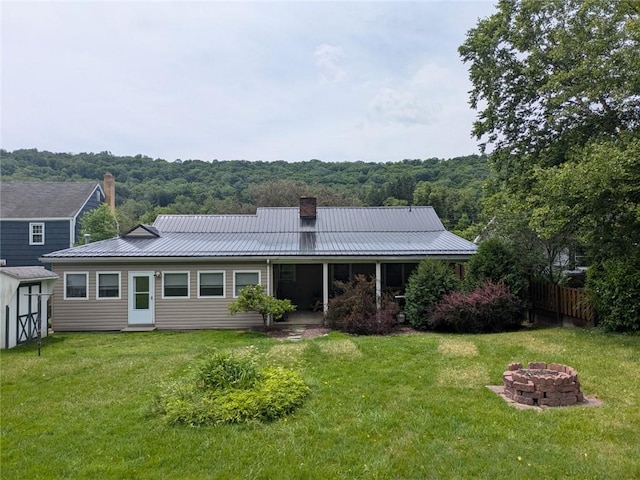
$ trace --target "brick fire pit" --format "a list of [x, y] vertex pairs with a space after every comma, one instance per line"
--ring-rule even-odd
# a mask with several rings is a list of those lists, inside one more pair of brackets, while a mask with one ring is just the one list
[[581, 391], [577, 373], [574, 369], [568, 366], [554, 363], [547, 364], [543, 362], [528, 363], [528, 368], [524, 369], [522, 363], [511, 363], [503, 375], [503, 394], [514, 401], [526, 405], [549, 406], [569, 406], [584, 402], [584, 397]]

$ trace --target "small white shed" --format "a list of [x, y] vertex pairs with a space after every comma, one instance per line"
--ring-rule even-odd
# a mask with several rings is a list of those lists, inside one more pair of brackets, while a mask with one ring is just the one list
[[39, 266], [31, 266], [27, 267], [0, 267], [0, 306], [1, 310], [0, 333], [0, 348], [5, 349], [12, 348], [20, 344], [37, 338], [38, 332], [38, 315], [40, 312], [40, 328], [41, 336], [46, 337], [48, 330], [48, 317], [47, 300], [53, 292], [54, 284], [59, 277], [57, 274]]

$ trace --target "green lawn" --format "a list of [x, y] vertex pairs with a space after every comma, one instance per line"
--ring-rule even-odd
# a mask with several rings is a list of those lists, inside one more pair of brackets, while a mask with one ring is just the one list
[[[1, 476], [3, 480], [48, 478], [99, 479], [221, 479], [328, 479], [339, 478], [394, 479], [409, 478], [640, 479], [640, 337], [613, 335], [575, 329], [543, 329], [480, 336], [427, 334], [380, 337], [353, 337], [337, 334], [289, 344], [260, 334], [234, 331], [158, 332], [139, 334], [56, 334], [46, 340], [40, 358], [32, 345], [1, 353]], [[266, 362], [296, 369], [313, 390], [303, 407], [290, 417], [270, 424], [197, 428], [168, 426], [147, 414], [149, 402], [163, 381], [179, 376], [212, 347], [253, 351]], [[509, 361], [539, 361], [567, 363], [578, 370], [585, 395], [603, 400], [601, 407], [577, 407], [537, 410], [516, 410], [484, 386], [499, 384]]]

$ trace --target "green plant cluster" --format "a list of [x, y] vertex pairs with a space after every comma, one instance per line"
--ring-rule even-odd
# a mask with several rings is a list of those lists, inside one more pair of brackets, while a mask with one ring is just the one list
[[587, 288], [590, 300], [597, 313], [600, 326], [607, 331], [628, 332], [640, 332], [640, 254], [636, 254], [636, 259], [631, 255], [624, 260], [611, 259], [592, 266], [587, 277]]
[[259, 369], [252, 358], [234, 355], [223, 352], [216, 352], [210, 356], [200, 365], [194, 378], [190, 377], [167, 384], [162, 392], [157, 395], [152, 406], [153, 413], [159, 415], [170, 425], [208, 426], [233, 423], [242, 423], [272, 421], [287, 415], [299, 407], [310, 393], [310, 389], [296, 372], [278, 367], [267, 367]]
[[494, 237], [482, 243], [477, 252], [470, 260], [467, 266], [467, 273], [463, 283], [457, 278], [451, 266], [441, 261], [424, 259], [409, 279], [405, 294], [407, 319], [414, 328], [463, 333], [497, 332], [516, 329], [521, 325], [524, 305], [528, 290], [528, 280], [525, 272], [512, 249], [504, 242]]
[[436, 331], [462, 333], [494, 333], [517, 329], [521, 323], [520, 309], [521, 303], [504, 282], [494, 283], [490, 280], [486, 280], [481, 286], [470, 292], [457, 291], [446, 294], [428, 315], [427, 322], [429, 328]]
[[378, 309], [376, 298], [375, 280], [362, 275], [356, 275], [347, 282], [334, 282], [341, 294], [329, 300], [326, 316], [326, 321], [329, 327], [347, 333], [362, 335], [385, 334], [391, 333], [396, 327], [398, 323], [396, 315], [398, 311], [396, 304], [386, 297], [382, 297], [380, 309]]
[[428, 315], [431, 310], [447, 293], [458, 290], [460, 286], [460, 281], [456, 276], [451, 266], [441, 261], [430, 259], [424, 259], [409, 278], [405, 293], [406, 306], [405, 311], [409, 323], [416, 328], [423, 329], [428, 328]]

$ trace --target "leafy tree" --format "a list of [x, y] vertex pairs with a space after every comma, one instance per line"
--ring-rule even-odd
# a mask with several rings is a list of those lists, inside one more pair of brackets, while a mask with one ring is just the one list
[[[83, 236], [89, 234], [91, 241], [97, 241], [116, 237], [119, 233], [115, 213], [109, 205], [103, 203], [98, 207], [84, 214], [80, 220], [80, 234]], [[84, 243], [81, 239], [80, 243]]]
[[230, 315], [234, 315], [240, 312], [256, 312], [262, 316], [264, 327], [266, 330], [269, 316], [275, 319], [283, 318], [286, 313], [295, 311], [296, 306], [291, 304], [290, 299], [277, 299], [267, 294], [262, 285], [250, 285], [241, 290], [239, 297], [228, 305], [228, 311]]
[[[639, 201], [637, 187], [640, 177], [637, 166], [637, 143], [640, 131], [640, 3], [632, 0], [551, 0], [543, 2], [532, 0], [500, 0], [495, 14], [479, 21], [459, 50], [463, 60], [470, 63], [471, 105], [479, 112], [472, 131], [483, 147], [492, 149], [489, 162], [495, 177], [488, 186], [487, 212], [499, 233], [520, 244], [522, 250], [547, 252], [546, 272], [556, 281], [560, 278], [553, 274], [553, 263], [559, 252], [584, 242], [596, 264], [595, 271], [614, 272], [614, 268], [604, 268], [609, 262], [618, 263], [637, 250], [638, 227], [637, 214]], [[596, 303], [607, 301], [594, 297]]]
[[470, 76], [473, 86], [470, 98], [472, 107], [479, 111], [472, 133], [484, 141], [481, 146], [491, 145], [494, 149], [491, 162], [507, 178], [519, 173], [530, 164], [552, 165], [562, 162], [568, 149], [584, 143], [595, 136], [613, 137], [620, 131], [636, 129], [640, 122], [640, 68], [640, 31], [638, 19], [640, 8], [637, 2], [626, 0], [550, 0], [542, 2], [535, 0], [499, 0], [495, 14], [478, 22], [477, 26], [469, 31], [466, 40], [459, 50], [463, 60], [470, 63]]

